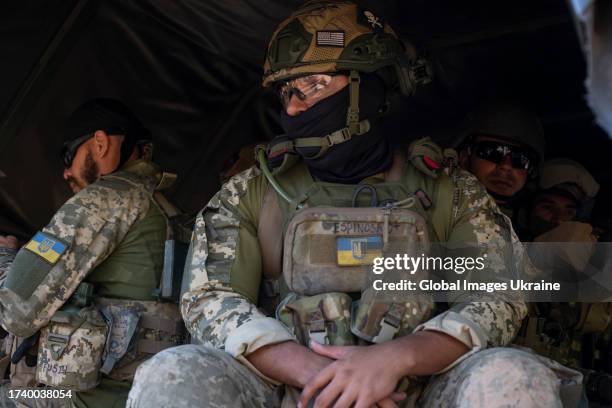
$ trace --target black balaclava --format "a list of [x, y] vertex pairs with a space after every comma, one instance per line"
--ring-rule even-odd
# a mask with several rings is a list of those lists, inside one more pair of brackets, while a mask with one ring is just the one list
[[[336, 183], [355, 184], [367, 177], [386, 170], [391, 166], [393, 154], [389, 141], [382, 133], [380, 123], [380, 112], [386, 102], [385, 86], [382, 80], [374, 74], [369, 75], [361, 74], [359, 105], [360, 111], [360, 120], [369, 119], [371, 127], [367, 133], [360, 135], [354, 135], [351, 140], [331, 147], [326, 154], [317, 158], [311, 158], [318, 152], [320, 148], [299, 148], [297, 152], [305, 161], [312, 175], [323, 181]], [[312, 107], [296, 116], [289, 116], [284, 109], [281, 114], [281, 123], [288, 139], [292, 140], [309, 137], [322, 137], [346, 126], [347, 115], [349, 104], [349, 85], [339, 92], [319, 102]]]

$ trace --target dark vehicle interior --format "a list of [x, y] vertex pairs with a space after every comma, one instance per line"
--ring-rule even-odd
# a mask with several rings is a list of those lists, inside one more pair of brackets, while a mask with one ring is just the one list
[[[86, 99], [102, 96], [121, 99], [139, 115], [154, 136], [156, 161], [166, 170], [179, 174], [171, 196], [183, 210], [195, 214], [219, 187], [219, 174], [227, 161], [243, 146], [269, 139], [281, 132], [278, 119], [280, 105], [272, 92], [261, 87], [262, 65], [267, 41], [277, 24], [303, 1], [289, 0], [178, 0], [174, 1], [144, 0], [26, 0], [0, 4], [0, 171], [0, 231], [26, 239], [43, 226], [71, 193], [61, 178], [62, 168], [59, 156], [63, 125], [69, 113]], [[511, 0], [488, 1], [414, 0], [363, 1], [362, 4], [388, 20], [402, 38], [415, 44], [420, 53], [430, 59], [434, 68], [434, 82], [420, 89], [414, 97], [398, 102], [386, 123], [395, 140], [404, 144], [417, 137], [431, 136], [443, 145], [451, 142], [464, 115], [483, 98], [510, 97], [521, 101], [538, 114], [547, 135], [547, 157], [568, 157], [577, 160], [590, 170], [602, 186], [594, 216], [606, 218], [603, 210], [610, 207], [612, 173], [609, 168], [612, 142], [595, 123], [585, 100], [585, 62], [566, 0]]]

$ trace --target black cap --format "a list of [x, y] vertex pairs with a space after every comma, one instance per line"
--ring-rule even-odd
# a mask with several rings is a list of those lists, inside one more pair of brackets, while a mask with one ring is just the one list
[[109, 134], [120, 135], [125, 135], [126, 139], [130, 139], [135, 142], [138, 141], [151, 140], [151, 133], [146, 129], [136, 115], [124, 104], [119, 100], [108, 98], [96, 98], [88, 101], [77, 108], [69, 117], [64, 135], [64, 143], [72, 141], [85, 135], [93, 133], [98, 130], [102, 130]]

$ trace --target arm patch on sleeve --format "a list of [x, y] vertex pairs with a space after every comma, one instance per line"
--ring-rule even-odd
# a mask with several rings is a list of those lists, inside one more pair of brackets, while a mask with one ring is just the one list
[[55, 265], [59, 260], [61, 256], [67, 249], [67, 245], [54, 236], [41, 232], [39, 232], [23, 247], [42, 258], [50, 264]]
[[14, 292], [23, 299], [28, 299], [58, 261], [68, 247], [66, 243], [49, 234], [39, 232], [18, 252], [10, 268], [4, 287]]

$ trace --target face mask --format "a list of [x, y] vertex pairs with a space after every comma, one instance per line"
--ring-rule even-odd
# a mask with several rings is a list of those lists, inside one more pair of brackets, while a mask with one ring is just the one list
[[[317, 158], [313, 158], [319, 151], [318, 147], [299, 148], [297, 152], [304, 160], [314, 176], [324, 181], [351, 184], [357, 183], [367, 177], [385, 170], [391, 166], [393, 153], [387, 138], [383, 136], [380, 128], [379, 109], [386, 103], [385, 87], [381, 79], [373, 75], [362, 75], [360, 89], [360, 121], [368, 117], [371, 126], [370, 131], [364, 134], [355, 136], [349, 141], [331, 147], [326, 154]], [[293, 140], [298, 138], [317, 137], [322, 137], [346, 126], [346, 120], [349, 103], [349, 87], [347, 86], [337, 93], [319, 102], [297, 116], [288, 116], [284, 110], [281, 114], [281, 123], [288, 139]]]

